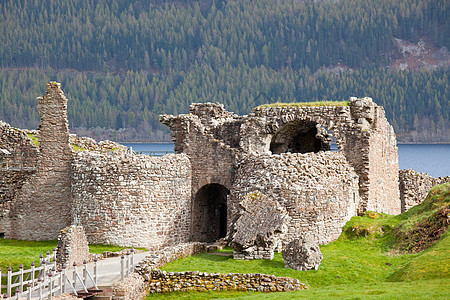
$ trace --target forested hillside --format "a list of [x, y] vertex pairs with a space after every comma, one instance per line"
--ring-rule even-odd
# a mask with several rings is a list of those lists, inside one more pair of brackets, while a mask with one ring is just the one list
[[351, 0], [329, 1], [255, 0], [203, 1], [71, 0], [46, 0], [38, 1], [17, 0], [0, 2], [0, 119], [19, 127], [35, 128], [38, 123], [35, 98], [43, 94], [46, 82], [53, 79], [60, 82], [69, 99], [69, 122], [73, 129], [88, 128], [91, 134], [122, 140], [160, 140], [168, 138], [167, 130], [157, 122], [159, 113], [185, 113], [192, 102], [218, 101], [236, 113], [245, 114], [259, 104], [280, 101], [346, 100], [351, 96], [369, 96], [385, 107], [388, 118], [404, 141], [450, 142], [449, 125], [449, 94], [448, 65], [412, 71], [392, 67], [392, 61], [402, 55], [395, 47], [393, 37], [415, 43], [422, 40], [445, 54], [450, 45], [449, 29], [450, 2], [437, 0]]

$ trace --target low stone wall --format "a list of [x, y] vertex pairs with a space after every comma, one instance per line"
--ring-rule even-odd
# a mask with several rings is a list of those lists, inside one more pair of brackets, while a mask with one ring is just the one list
[[401, 205], [402, 213], [409, 210], [412, 207], [419, 204], [424, 201], [429, 191], [432, 187], [436, 185], [445, 183], [450, 181], [450, 176], [435, 178], [431, 176], [426, 173], [422, 173], [409, 169], [399, 170], [399, 182]]
[[[298, 236], [308, 236], [313, 243], [326, 244], [338, 238], [344, 225], [356, 212], [359, 203], [358, 182], [358, 177], [341, 152], [320, 152], [316, 153], [268, 155], [250, 156], [240, 162], [229, 203], [229, 219], [234, 220], [240, 215], [240, 203], [244, 197], [250, 193], [258, 192], [278, 202], [287, 212], [290, 218], [286, 233], [282, 238], [282, 244], [285, 245]], [[258, 206], [257, 200], [253, 205]], [[227, 232], [233, 232], [232, 228]]]
[[151, 278], [148, 283], [149, 293], [158, 293], [183, 291], [229, 291], [233, 290], [240, 291], [279, 292], [300, 290], [307, 289], [307, 286], [298, 280], [287, 277], [275, 277], [274, 275], [256, 274], [243, 274], [235, 273], [225, 274], [197, 272], [199, 271], [189, 272], [167, 272], [156, 269], [151, 272]]
[[186, 155], [169, 154], [162, 157], [152, 157], [144, 155], [116, 154], [100, 154], [86, 151], [78, 153], [74, 159], [72, 188], [74, 223], [84, 227], [89, 243], [102, 243], [156, 249], [170, 245], [174, 245], [188, 241], [190, 233], [191, 206], [191, 175], [190, 162]]
[[133, 300], [144, 299], [147, 294], [147, 285], [144, 280], [142, 276], [134, 273], [127, 277], [122, 281], [117, 281], [113, 284], [112, 289], [112, 293], [111, 300]]

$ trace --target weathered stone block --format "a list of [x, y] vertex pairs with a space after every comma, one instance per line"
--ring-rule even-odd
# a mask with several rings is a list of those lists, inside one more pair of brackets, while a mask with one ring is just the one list
[[308, 270], [317, 270], [322, 260], [323, 256], [318, 245], [312, 242], [307, 238], [300, 238], [294, 240], [290, 242], [282, 252], [284, 263], [286, 268], [303, 271]]

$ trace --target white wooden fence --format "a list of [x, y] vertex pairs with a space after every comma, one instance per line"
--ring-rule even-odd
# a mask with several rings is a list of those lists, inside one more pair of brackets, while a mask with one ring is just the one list
[[[3, 274], [0, 268], [0, 287], [7, 290], [0, 299], [51, 299], [56, 295], [60, 295], [68, 292], [80, 297], [86, 297], [91, 296], [95, 293], [100, 292], [97, 285], [98, 275], [98, 270], [97, 259], [94, 259], [93, 275], [88, 270], [87, 263], [85, 259], [80, 275], [76, 263], [73, 264], [73, 270], [67, 270], [66, 265], [61, 268], [57, 268], [55, 247], [51, 255], [48, 250], [45, 259], [41, 253], [39, 267], [35, 266], [33, 261], [30, 269], [24, 270], [22, 263], [17, 272], [12, 272], [11, 265], [8, 269], [7, 274]], [[122, 280], [134, 271], [134, 250], [127, 251], [126, 256], [122, 254], [120, 262], [120, 276]], [[2, 277], [6, 277], [6, 285], [2, 285]], [[89, 282], [93, 285], [94, 289], [88, 289]], [[111, 275], [104, 272], [102, 275]]]

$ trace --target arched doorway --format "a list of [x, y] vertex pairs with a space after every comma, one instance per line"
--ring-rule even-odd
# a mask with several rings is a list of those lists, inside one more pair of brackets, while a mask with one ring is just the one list
[[192, 223], [193, 236], [195, 241], [213, 242], [226, 236], [227, 230], [227, 198], [229, 194], [229, 190], [222, 185], [213, 183], [214, 184], [208, 184], [202, 187], [196, 194], [193, 200]]
[[299, 120], [284, 124], [272, 138], [270, 146], [270, 150], [273, 154], [288, 153], [286, 152], [295, 153], [305, 153], [312, 152], [316, 153], [320, 151], [326, 151], [330, 150], [331, 141], [331, 137], [325, 128], [318, 126], [316, 122], [305, 120]]

